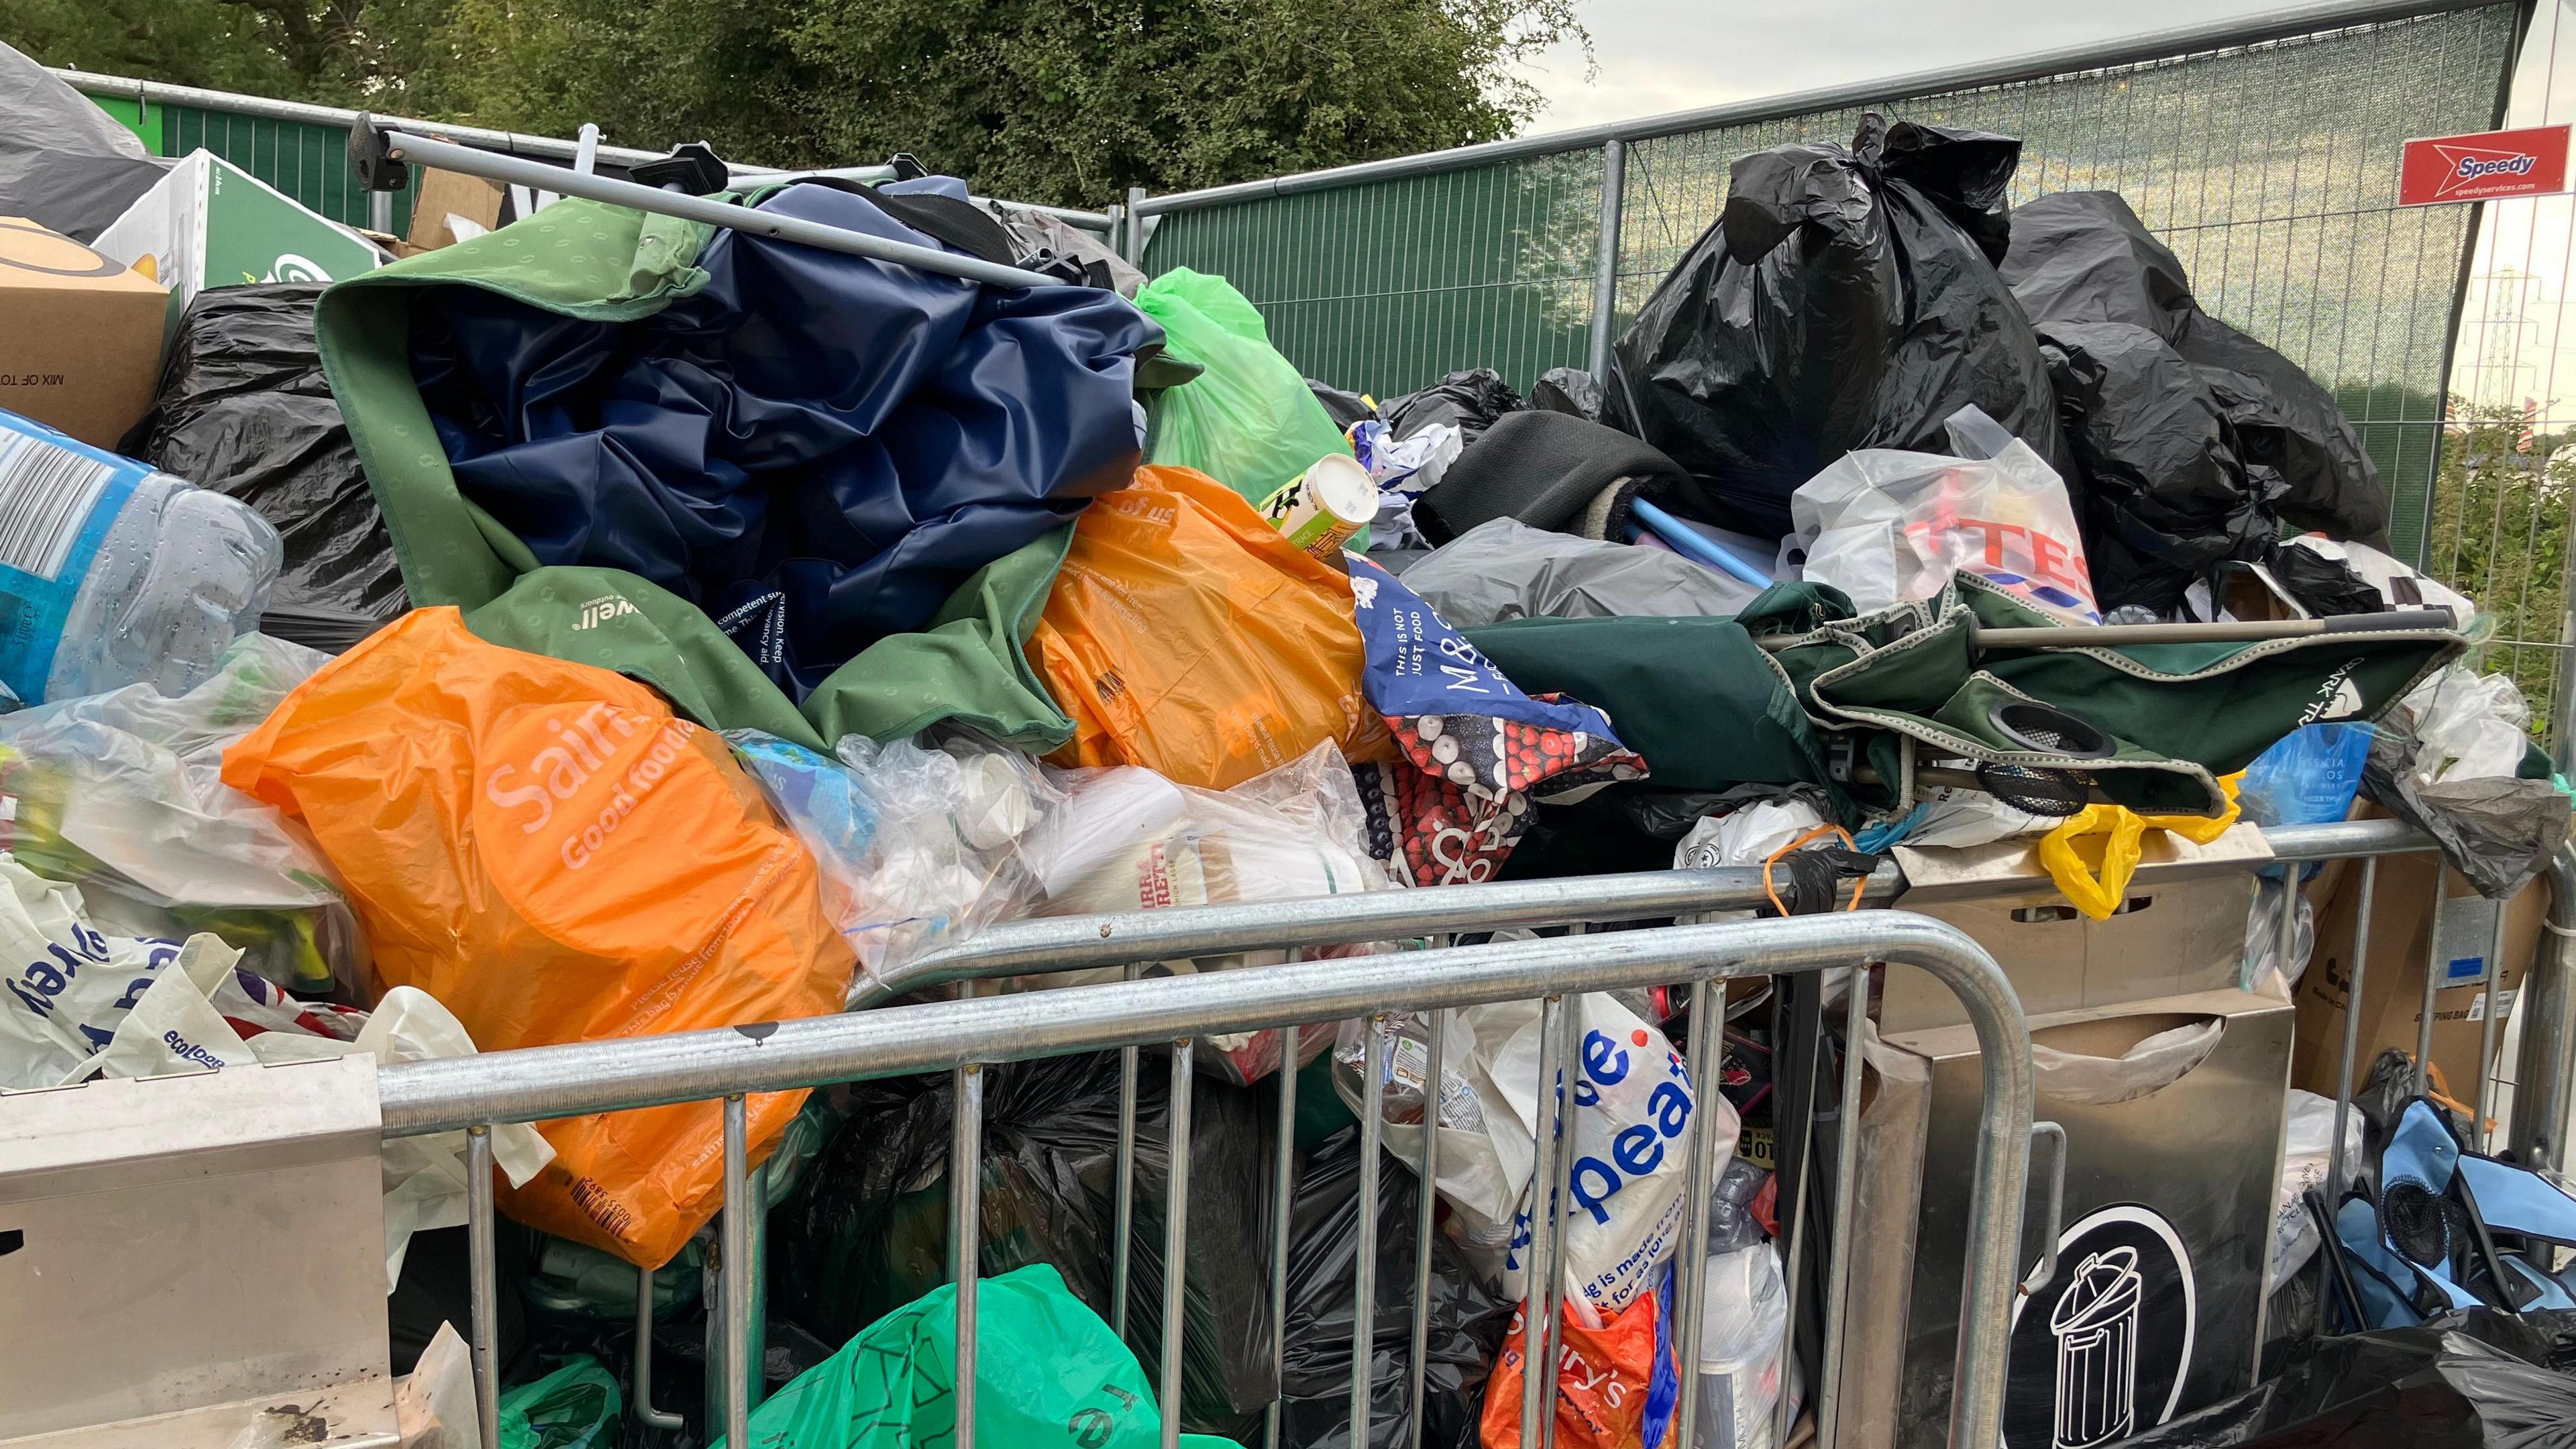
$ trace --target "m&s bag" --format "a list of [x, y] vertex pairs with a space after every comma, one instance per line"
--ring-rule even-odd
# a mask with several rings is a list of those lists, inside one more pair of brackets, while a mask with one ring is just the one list
[[[778, 822], [718, 736], [674, 715], [654, 692], [615, 673], [486, 644], [468, 631], [454, 607], [415, 610], [313, 675], [224, 756], [223, 781], [302, 820], [342, 878], [373, 946], [377, 989], [414, 986], [445, 1003], [485, 1051], [814, 1016], [839, 1009], [855, 960], [820, 906], [814, 860]], [[541, 1123], [555, 1160], [525, 1188], [501, 1188], [501, 1206], [520, 1222], [657, 1267], [721, 1206], [721, 1105], [713, 1101]], [[748, 1107], [754, 1160], [764, 1155], [801, 1104], [804, 1092], [752, 1095]]]

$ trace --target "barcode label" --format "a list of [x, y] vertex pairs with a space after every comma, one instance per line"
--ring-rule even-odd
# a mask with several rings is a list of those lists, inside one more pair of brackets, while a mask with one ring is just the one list
[[80, 455], [28, 434], [0, 434], [0, 563], [52, 582], [58, 577], [90, 513], [114, 475], [114, 465]]

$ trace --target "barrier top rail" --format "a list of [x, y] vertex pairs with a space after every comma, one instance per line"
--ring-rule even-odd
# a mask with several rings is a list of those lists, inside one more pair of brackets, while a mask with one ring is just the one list
[[1507, 161], [1649, 140], [1695, 131], [1763, 122], [1803, 114], [2006, 84], [2082, 70], [2105, 69], [2194, 53], [2260, 44], [2330, 30], [2482, 8], [2496, 0], [2333, 0], [2312, 4], [1924, 72], [1694, 109], [1235, 184], [1130, 200], [1132, 212], [1153, 215], [1476, 167]]

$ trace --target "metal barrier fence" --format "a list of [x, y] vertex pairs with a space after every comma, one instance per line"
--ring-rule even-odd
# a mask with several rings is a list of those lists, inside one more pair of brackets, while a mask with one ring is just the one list
[[2121, 41], [1614, 125], [1128, 202], [1148, 222], [1148, 270], [1185, 266], [1225, 275], [1263, 310], [1274, 343], [1313, 377], [1389, 397], [1458, 368], [1491, 365], [1522, 389], [1549, 366], [1597, 367], [1611, 336], [1723, 206], [1729, 164], [1747, 151], [1791, 141], [1848, 141], [1862, 109], [2013, 134], [2025, 142], [2014, 200], [2065, 189], [2116, 188], [2183, 259], [2205, 308], [2278, 348], [2335, 390], [2396, 495], [2395, 551], [2424, 560], [2449, 364], [2474, 207], [2396, 208], [2397, 154], [2405, 138], [2486, 129], [2498, 118], [2524, 6], [2455, 0], [2345, 1]]
[[[1999, 1321], [1980, 1318], [2014, 1283], [2045, 1284], [2057, 1226], [2042, 1236], [2042, 1267], [2022, 1280], [2020, 1218], [2032, 1097], [2021, 1009], [1995, 1002], [2001, 971], [1952, 929], [1896, 911], [1717, 926], [1660, 928], [975, 999], [899, 1008], [763, 1027], [548, 1048], [387, 1068], [380, 1087], [388, 1136], [711, 1099], [726, 1099], [726, 1201], [768, 1202], [745, 1157], [743, 1094], [924, 1071], [955, 1073], [952, 1163], [979, 1156], [981, 1069], [1002, 1061], [1114, 1046], [1124, 1055], [1113, 1303], [1125, 1314], [1139, 1047], [1174, 1044], [1167, 1264], [1185, 1232], [1191, 1037], [1458, 1006], [1692, 980], [1690, 1062], [1707, 1063], [1716, 1013], [1702, 1009], [1710, 981], [1886, 962], [1926, 966], [1969, 1001], [1988, 1071], [1971, 1286], [1963, 1323], [1951, 1443], [1991, 1443], [2001, 1395]], [[1312, 946], [1511, 926], [1638, 921], [1752, 906], [1766, 898], [1759, 870], [1733, 869], [1501, 884], [1009, 923], [869, 987], [867, 1001], [943, 984], [1269, 948]], [[2576, 1013], [2567, 957], [2576, 929], [2576, 852], [2551, 871], [2551, 924], [2519, 996], [2524, 1028], [2510, 1143], [2522, 1160], [2555, 1169], [2565, 1158]], [[758, 1284], [727, 1266], [759, 1262], [757, 1212], [725, 1215], [717, 1252], [711, 1413], [719, 1402], [737, 1435], [757, 1394]], [[2378, 858], [2432, 847], [2397, 822], [2374, 821], [2267, 831], [2272, 861], [2363, 860], [2351, 992], [2356, 1003], [2365, 987]], [[494, 1260], [488, 1137], [472, 1141], [475, 1355], [492, 1413]], [[1281, 1343], [1296, 1077], [1279, 1073], [1280, 1144], [1271, 1182], [1273, 1354]], [[1846, 1283], [1841, 1255], [1828, 1267], [1818, 1442], [1832, 1446]], [[639, 1291], [635, 1410], [649, 1423], [677, 1423], [651, 1409], [649, 1272]], [[977, 1232], [976, 1174], [950, 1171], [952, 1249]], [[1851, 1201], [1858, 1133], [1839, 1131], [1833, 1168], [1835, 1241]], [[1704, 1262], [1707, 1159], [1695, 1145], [1686, 1262]], [[1377, 1101], [1363, 1102], [1363, 1225], [1376, 1223]], [[2474, 1107], [2482, 1134], [2498, 1078], [2496, 1013], [2489, 1013]], [[1177, 1432], [1178, 1335], [1164, 1334], [1161, 1382], [1167, 1436]], [[1362, 1248], [1355, 1344], [1371, 1341], [1373, 1241]], [[2354, 1090], [2357, 1013], [2342, 1041], [2336, 1142]], [[1685, 1365], [1696, 1364], [1699, 1284], [1685, 1286]], [[1794, 1203], [1782, 1215], [1793, 1282], [1807, 1214]], [[1429, 1193], [1417, 1225], [1416, 1305], [1428, 1263]], [[1417, 1426], [1425, 1321], [1416, 1318], [1410, 1388]], [[1884, 866], [1867, 885], [1867, 903], [1883, 905], [1900, 885]], [[1541, 1214], [1533, 1255], [1555, 1251], [1563, 1226]], [[1532, 1402], [1521, 1416], [1525, 1446], [1554, 1421]], [[1364, 1081], [1377, 1082], [1385, 1037], [1371, 1030]], [[1858, 1099], [1858, 1052], [1847, 1052], [1843, 1101]], [[1176, 1322], [1179, 1275], [1165, 1277], [1165, 1325]], [[1366, 1382], [1354, 1383], [1354, 1414], [1367, 1416]], [[1420, 1175], [1437, 1180], [1435, 1133]], [[2350, 1172], [2338, 1153], [2329, 1174], [2338, 1189]], [[973, 1289], [962, 1288], [959, 1313], [972, 1324]], [[1563, 1062], [1563, 1044], [1551, 1029], [1541, 1039]]]

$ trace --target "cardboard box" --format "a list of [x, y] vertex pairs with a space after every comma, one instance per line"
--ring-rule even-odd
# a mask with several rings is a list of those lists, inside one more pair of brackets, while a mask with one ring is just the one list
[[[2441, 868], [2437, 854], [2419, 853], [2381, 858], [2374, 893], [2355, 1070], [2356, 1090], [2383, 1049], [2395, 1047], [2412, 1056], [2416, 1050], [2428, 959], [2436, 965], [2432, 1062], [2458, 1101], [2473, 1099], [2489, 998], [2485, 977], [2498, 905], [2477, 895], [2463, 876]], [[2304, 1089], [2331, 1097], [2337, 1087], [2363, 874], [2359, 862], [2347, 862], [2309, 886], [2310, 899], [2317, 904], [2317, 944], [2296, 992], [2298, 1036], [2291, 1081]], [[2495, 1000], [2507, 1011], [2535, 952], [2547, 906], [2547, 885], [2537, 880], [2508, 904]], [[2446, 881], [2440, 912], [2431, 909], [2437, 869]]]
[[94, 446], [113, 449], [149, 408], [158, 385], [166, 294], [162, 287], [94, 251], [23, 218], [0, 218], [0, 407], [48, 425]]
[[201, 149], [179, 162], [96, 240], [97, 251], [168, 285], [167, 326], [174, 329], [189, 302], [206, 287], [277, 282], [328, 282], [355, 276], [380, 264], [380, 253], [352, 230], [312, 212], [244, 170]]
[[[2106, 921], [2091, 921], [2071, 906], [2036, 860], [2035, 845], [2027, 838], [1958, 850], [1896, 849], [1909, 889], [1894, 905], [1956, 925], [1997, 958], [2030, 1015], [2112, 1005], [2239, 986], [2245, 927], [2255, 893], [2255, 867], [2271, 858], [2259, 829], [2239, 824], [2205, 847], [2166, 832], [2150, 831], [2121, 910]], [[1882, 1030], [1893, 1032], [1962, 1024], [1967, 1020], [1950, 991], [1920, 969], [1890, 966], [1881, 1005]]]
[[501, 226], [508, 199], [508, 189], [500, 183], [483, 178], [426, 167], [419, 173], [408, 240], [415, 252], [441, 248], [467, 238], [457, 234], [451, 219], [460, 219], [484, 233]]

